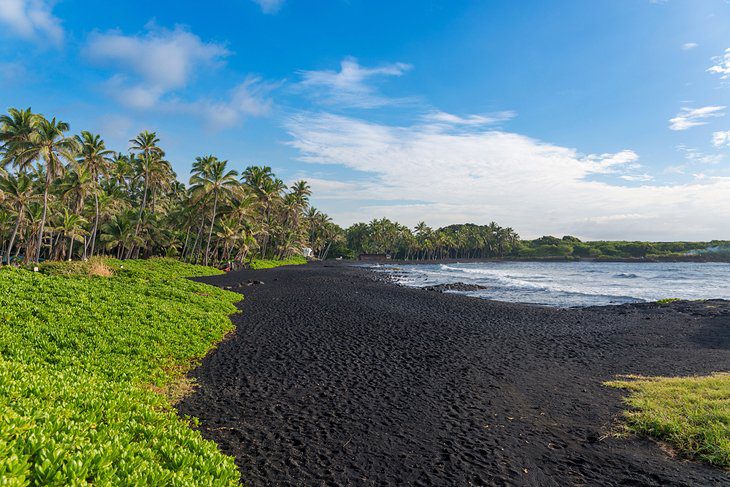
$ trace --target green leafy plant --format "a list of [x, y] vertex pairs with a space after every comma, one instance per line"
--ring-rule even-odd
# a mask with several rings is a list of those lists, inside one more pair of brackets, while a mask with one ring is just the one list
[[241, 295], [182, 278], [220, 273], [215, 269], [185, 264], [169, 259], [153, 259], [145, 261], [105, 261], [110, 277], [90, 275], [87, 268], [76, 263], [65, 269], [61, 263], [42, 267], [40, 272], [5, 268], [0, 271], [0, 468], [3, 485], [237, 485], [239, 475], [232, 459], [221, 454], [214, 443], [205, 440], [172, 410], [168, 398], [158, 392], [176, 382], [234, 327], [228, 318]]

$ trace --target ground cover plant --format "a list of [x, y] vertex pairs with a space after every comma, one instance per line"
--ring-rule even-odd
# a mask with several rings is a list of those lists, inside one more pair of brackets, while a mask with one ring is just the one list
[[101, 261], [43, 265], [39, 271], [0, 268], [0, 477], [2, 485], [236, 485], [240, 476], [231, 458], [222, 455], [215, 445], [190, 428], [189, 420], [178, 417], [162, 391], [175, 382], [233, 327], [227, 315], [236, 311], [234, 304], [242, 296], [183, 278], [218, 273], [215, 269], [186, 264], [168, 259], [154, 259], [146, 261]]
[[654, 438], [667, 443], [679, 454], [686, 457], [705, 461], [726, 469], [730, 469], [730, 373], [718, 373], [700, 377], [650, 378], [629, 376], [621, 380], [607, 382], [609, 386], [629, 390], [629, 396], [625, 399], [631, 409], [625, 413], [625, 427], [629, 432]]
[[252, 269], [265, 269], [277, 267], [284, 265], [299, 265], [307, 263], [307, 259], [301, 256], [293, 256], [289, 258], [282, 260], [264, 260], [256, 259], [251, 262], [250, 267]]

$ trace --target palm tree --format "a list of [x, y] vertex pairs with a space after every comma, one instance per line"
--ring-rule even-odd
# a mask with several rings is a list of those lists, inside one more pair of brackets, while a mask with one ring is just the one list
[[0, 116], [0, 148], [5, 155], [0, 161], [0, 169], [11, 163], [15, 164], [21, 172], [26, 172], [32, 159], [20, 160], [16, 158], [19, 152], [30, 140], [35, 131], [39, 116], [32, 113], [31, 108], [23, 109], [10, 108], [7, 114]]
[[63, 236], [69, 238], [68, 260], [73, 259], [73, 250], [75, 240], [83, 241], [82, 235], [86, 232], [82, 226], [88, 222], [83, 217], [70, 211], [66, 207], [57, 230], [61, 230]]
[[124, 254], [125, 248], [132, 248], [142, 242], [142, 238], [135, 236], [135, 214], [133, 210], [128, 210], [124, 212], [114, 215], [111, 220], [101, 225], [101, 229], [100, 240], [105, 243], [105, 247], [107, 251], [117, 248], [116, 257], [121, 259]]
[[270, 167], [266, 166], [250, 166], [244, 172], [242, 176], [245, 185], [250, 188], [257, 197], [261, 206], [266, 225], [262, 250], [262, 255], [266, 257], [269, 237], [272, 232], [271, 217], [271, 212], [274, 201], [280, 197], [280, 193], [284, 188], [284, 184], [282, 180], [274, 177]]
[[193, 166], [196, 170], [190, 178], [191, 192], [199, 195], [203, 198], [209, 198], [212, 194], [213, 202], [212, 214], [204, 258], [204, 265], [208, 265], [210, 249], [210, 245], [217, 212], [219, 198], [228, 195], [231, 188], [236, 186], [238, 173], [233, 170], [226, 170], [228, 161], [223, 160], [219, 160], [214, 156], [211, 155], [196, 159], [197, 166]]
[[17, 176], [13, 175], [9, 175], [5, 178], [0, 179], [0, 193], [2, 193], [5, 201], [17, 214], [14, 227], [9, 242], [6, 252], [9, 263], [15, 241], [20, 228], [23, 223], [27, 206], [32, 202], [37, 200], [40, 196], [35, 193], [31, 177], [24, 173], [19, 173]]
[[81, 148], [78, 160], [89, 172], [94, 183], [93, 193], [95, 214], [93, 226], [91, 232], [90, 251], [90, 255], [93, 256], [95, 251], [96, 235], [98, 230], [99, 220], [99, 180], [100, 176], [106, 176], [111, 164], [111, 156], [114, 152], [105, 148], [105, 144], [99, 135], [95, 135], [87, 131], [82, 131], [80, 136], [76, 136], [78, 142]]
[[55, 116], [51, 121], [39, 116], [34, 125], [35, 129], [26, 141], [19, 141], [12, 144], [17, 154], [15, 158], [16, 164], [22, 167], [34, 160], [38, 160], [45, 172], [45, 177], [43, 201], [43, 212], [41, 217], [36, 250], [35, 262], [39, 262], [41, 253], [44, 233], [44, 228], [47, 216], [49, 190], [52, 184], [64, 170], [63, 161], [72, 161], [78, 149], [77, 140], [64, 134], [71, 128], [68, 123], [56, 120]]

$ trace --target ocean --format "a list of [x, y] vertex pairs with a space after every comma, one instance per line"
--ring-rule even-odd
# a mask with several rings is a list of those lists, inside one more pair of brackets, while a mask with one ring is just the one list
[[388, 273], [394, 281], [406, 286], [419, 287], [458, 283], [483, 286], [484, 289], [464, 291], [449, 291], [487, 299], [538, 304], [561, 307], [575, 307], [618, 304], [653, 301], [669, 298], [678, 298], [691, 300], [717, 298], [730, 299], [730, 263], [633, 263], [611, 262], [488, 262], [481, 263], [426, 264], [410, 265], [388, 264], [372, 266], [377, 270]]

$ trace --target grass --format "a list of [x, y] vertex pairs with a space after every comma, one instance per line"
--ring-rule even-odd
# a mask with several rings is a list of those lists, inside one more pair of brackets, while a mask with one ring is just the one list
[[293, 256], [289, 258], [284, 260], [255, 260], [251, 263], [250, 268], [253, 269], [265, 269], [272, 268], [284, 265], [299, 265], [307, 263], [307, 259], [301, 256]]
[[657, 304], [669, 304], [675, 302], [681, 301], [681, 299], [679, 298], [665, 298], [656, 301]]
[[0, 270], [0, 485], [237, 485], [240, 476], [231, 458], [222, 455], [215, 444], [204, 439], [189, 426], [192, 419], [180, 418], [171, 406], [168, 397], [155, 391], [169, 391], [189, 369], [234, 327], [227, 316], [237, 310], [233, 304], [242, 296], [189, 280], [182, 277], [218, 274], [216, 269], [184, 264], [167, 258], [144, 261], [96, 260], [84, 263], [48, 263], [36, 273], [28, 270], [4, 268]]
[[625, 415], [625, 427], [628, 432], [651, 437], [666, 443], [680, 455], [692, 459], [701, 460], [725, 469], [730, 469], [730, 373], [717, 373], [707, 376], [702, 376], [667, 378], [660, 377], [652, 378], [628, 376], [616, 381], [607, 382], [608, 386], [629, 390], [629, 395], [625, 401], [632, 408]]

